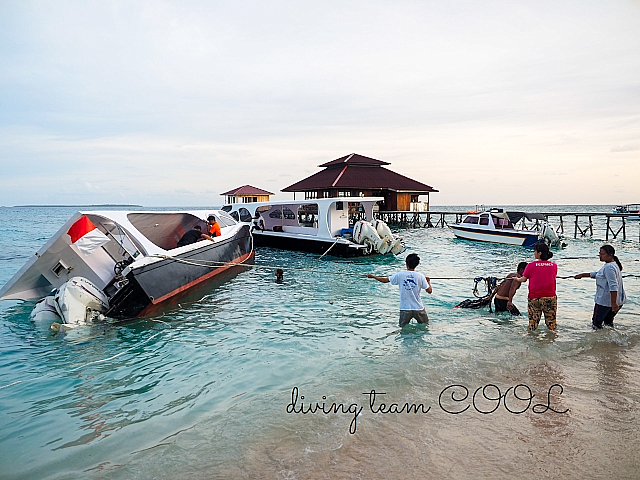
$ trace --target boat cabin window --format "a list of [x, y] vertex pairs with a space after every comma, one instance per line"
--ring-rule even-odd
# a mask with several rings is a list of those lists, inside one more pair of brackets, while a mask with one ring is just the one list
[[245, 222], [250, 222], [253, 218], [251, 214], [248, 209], [247, 209], [243, 207], [239, 209], [239, 215], [240, 221]]
[[463, 223], [470, 224], [478, 224], [479, 218], [476, 216], [468, 216], [464, 219]]
[[226, 213], [218, 213], [217, 216], [218, 221], [221, 227], [227, 226], [231, 226], [236, 225], [237, 220], [236, 220], [230, 215]]
[[489, 225], [489, 216], [488, 214], [484, 214], [480, 216], [480, 219], [479, 224], [482, 225]]
[[221, 210], [222, 210], [228, 213], [232, 210], [232, 206], [230, 205], [225, 205], [227, 206], [223, 206]]
[[239, 215], [237, 211], [232, 211], [230, 214], [235, 220], [239, 222], [240, 220]]
[[298, 222], [299, 226], [304, 227], [313, 227], [317, 228], [318, 220], [318, 204], [303, 204], [298, 207], [297, 215], [298, 213]]
[[102, 249], [108, 253], [116, 262], [131, 257], [136, 258], [142, 252], [146, 252], [142, 245], [131, 235], [127, 232], [118, 224], [109, 219], [101, 216], [88, 214], [88, 218], [104, 233], [109, 237], [112, 241], [102, 246]]
[[509, 219], [492, 216], [493, 223], [496, 229], [510, 229], [514, 228], [512, 223], [511, 223]]
[[294, 213], [287, 207], [283, 207], [282, 209], [278, 207], [269, 213], [269, 217], [271, 218], [275, 218], [279, 219], [282, 218], [283, 213], [281, 212], [284, 212], [284, 218], [287, 219], [291, 220], [295, 220], [296, 217]]

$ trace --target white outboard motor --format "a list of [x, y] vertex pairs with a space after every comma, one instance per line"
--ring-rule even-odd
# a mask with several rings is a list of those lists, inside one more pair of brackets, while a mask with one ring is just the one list
[[384, 252], [379, 253], [386, 253], [390, 252], [397, 255], [405, 251], [406, 249], [401, 239], [394, 236], [389, 227], [384, 221], [377, 219], [371, 222], [376, 229], [376, 231], [380, 237], [384, 239], [387, 238], [388, 240], [389, 248]]
[[366, 246], [365, 254], [376, 253], [385, 254], [391, 252], [397, 255], [405, 250], [404, 244], [402, 243], [401, 239], [394, 237], [386, 223], [380, 220], [375, 220], [370, 223], [362, 220], [354, 223], [353, 234], [353, 241]]
[[380, 252], [388, 249], [388, 240], [384, 240], [380, 238], [375, 229], [369, 222], [363, 221], [358, 221], [354, 224], [353, 231], [353, 241], [359, 244], [366, 245], [365, 254], [369, 254], [373, 252]]
[[57, 311], [53, 294], [52, 294], [45, 297], [36, 304], [30, 315], [31, 321], [38, 326], [44, 326], [49, 327], [54, 322], [60, 322], [61, 318]]
[[562, 241], [552, 226], [545, 222], [541, 235], [541, 239], [550, 246], [556, 247], [562, 245]]
[[93, 319], [106, 312], [109, 306], [108, 299], [104, 292], [87, 279], [83, 277], [73, 277], [59, 288], [54, 296], [56, 309], [65, 324], [72, 325], [82, 325], [90, 323]]
[[38, 302], [30, 314], [31, 321], [38, 326], [48, 326], [57, 331], [61, 324], [70, 327], [89, 324], [96, 320], [104, 320], [104, 315], [109, 308], [108, 297], [101, 290], [86, 278], [77, 276], [70, 279], [49, 295]]

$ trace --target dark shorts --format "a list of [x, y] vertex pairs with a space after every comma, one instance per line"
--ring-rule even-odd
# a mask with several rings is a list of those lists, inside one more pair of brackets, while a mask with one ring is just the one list
[[512, 309], [508, 310], [507, 306], [508, 300], [501, 299], [497, 298], [494, 298], [495, 311], [496, 313], [501, 312], [509, 311], [513, 316], [520, 316], [521, 314], [515, 305], [512, 304]]
[[604, 326], [602, 325], [613, 326], [613, 320], [617, 312], [613, 312], [612, 308], [597, 304], [595, 304], [594, 311], [592, 319], [592, 327], [595, 329], [600, 329]]
[[419, 311], [417, 310], [400, 310], [399, 326], [402, 327], [406, 326], [414, 317], [418, 323], [429, 324], [429, 319], [425, 309]]

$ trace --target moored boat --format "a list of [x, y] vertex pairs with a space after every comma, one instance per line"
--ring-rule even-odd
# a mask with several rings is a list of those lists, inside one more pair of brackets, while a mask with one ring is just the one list
[[[548, 223], [545, 217], [541, 214], [518, 212], [505, 212], [501, 209], [491, 209], [483, 212], [470, 212], [461, 223], [455, 223], [448, 225], [456, 237], [469, 240], [531, 247], [540, 241], [544, 241], [551, 246], [562, 246], [562, 240]], [[538, 230], [524, 230], [516, 229], [514, 225], [523, 218], [536, 221], [542, 227]]]
[[640, 202], [635, 204], [617, 205], [612, 211], [613, 213], [626, 214], [634, 214], [627, 217], [628, 220], [640, 220]]
[[636, 203], [638, 204], [634, 204], [618, 205], [613, 208], [613, 213], [633, 213], [637, 214], [640, 213], [640, 204]]
[[388, 226], [382, 221], [374, 219], [373, 213], [377, 202], [382, 201], [383, 197], [339, 197], [330, 198], [284, 201], [241, 203], [227, 205], [222, 208], [239, 221], [249, 221], [253, 219], [255, 224], [253, 234], [256, 247], [266, 246], [282, 249], [304, 251], [335, 256], [348, 257], [393, 253], [397, 254], [402, 253], [405, 249], [402, 239], [392, 233]]
[[[61, 323], [73, 325], [88, 323], [98, 315], [119, 319], [146, 316], [161, 309], [181, 295], [239, 264], [252, 261], [254, 254], [249, 224], [236, 221], [224, 211], [208, 211], [178, 212], [101, 211], [76, 213], [60, 229], [14, 276], [0, 291], [0, 299], [43, 300], [34, 311], [33, 318], [50, 318], [57, 313]], [[206, 239], [178, 247], [178, 243], [185, 233], [196, 226], [207, 232], [206, 218], [212, 214], [216, 217], [222, 234], [211, 241]]]

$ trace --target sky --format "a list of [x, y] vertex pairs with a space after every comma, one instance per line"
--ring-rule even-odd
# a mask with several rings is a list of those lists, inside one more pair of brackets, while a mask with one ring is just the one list
[[354, 152], [391, 163], [388, 168], [440, 190], [430, 197], [431, 205], [471, 205], [612, 204], [640, 202], [640, 1], [374, 1], [134, 1], [57, 1], [0, 0], [0, 205], [51, 204], [135, 204], [147, 206], [214, 206], [223, 204], [222, 192], [247, 184], [276, 193], [277, 201], [293, 198], [280, 190], [319, 171], [318, 165]]

